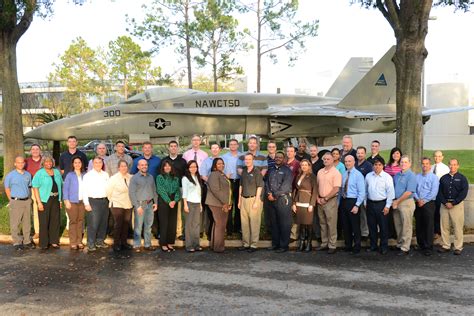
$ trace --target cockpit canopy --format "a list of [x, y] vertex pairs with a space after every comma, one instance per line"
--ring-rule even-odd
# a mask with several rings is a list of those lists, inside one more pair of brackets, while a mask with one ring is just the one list
[[201, 91], [184, 88], [164, 87], [156, 87], [145, 90], [147, 91], [136, 95], [121, 103], [124, 104], [137, 103], [150, 102], [154, 102], [171, 99], [188, 95], [202, 93]]

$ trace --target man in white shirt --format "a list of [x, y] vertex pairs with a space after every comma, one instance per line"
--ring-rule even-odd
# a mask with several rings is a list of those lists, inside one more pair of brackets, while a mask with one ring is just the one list
[[378, 236], [378, 231], [380, 231], [380, 251], [382, 255], [388, 254], [388, 214], [393, 201], [395, 197], [395, 191], [392, 177], [382, 170], [385, 164], [384, 158], [374, 158], [374, 171], [368, 173], [365, 179], [367, 196], [367, 220], [369, 228], [370, 248], [366, 250], [369, 252], [374, 252], [378, 250], [377, 244]]
[[95, 251], [96, 247], [101, 248], [106, 248], [108, 247], [104, 242], [106, 235], [109, 212], [108, 201], [106, 191], [106, 187], [109, 176], [103, 169], [103, 161], [100, 157], [96, 157], [92, 160], [93, 164], [93, 169], [86, 174], [83, 179], [84, 190], [83, 195], [83, 200], [87, 214], [87, 235], [88, 251]]
[[[446, 174], [450, 173], [449, 167], [445, 164], [443, 162], [444, 157], [442, 151], [438, 150], [433, 153], [434, 163], [431, 168], [431, 172], [436, 175], [439, 179]], [[437, 239], [441, 237], [440, 218], [440, 210], [441, 204], [440, 200], [436, 197], [435, 203], [434, 226], [434, 239]]]

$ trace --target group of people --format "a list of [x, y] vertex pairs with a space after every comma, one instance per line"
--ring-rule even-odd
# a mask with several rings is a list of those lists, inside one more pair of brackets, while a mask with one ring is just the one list
[[[208, 235], [210, 250], [224, 252], [226, 235], [241, 234], [241, 251], [255, 252], [260, 238], [262, 211], [266, 231], [271, 234], [272, 245], [269, 249], [279, 253], [288, 251], [292, 239], [297, 241], [296, 251], [311, 252], [314, 238], [319, 242], [316, 250], [335, 254], [338, 234], [344, 234], [345, 250], [359, 255], [362, 239], [369, 238], [368, 252], [388, 253], [388, 237], [395, 236], [400, 256], [410, 253], [414, 215], [416, 219], [416, 236], [418, 247], [426, 255], [432, 255], [435, 234], [441, 235], [440, 253], [451, 251], [450, 226], [454, 228], [454, 254], [461, 254], [463, 247], [464, 201], [468, 191], [468, 180], [458, 172], [460, 162], [450, 158], [449, 167], [444, 165], [441, 151], [434, 152], [434, 163], [426, 156], [421, 161], [422, 173], [415, 175], [411, 170], [412, 161], [397, 148], [393, 148], [387, 164], [379, 154], [380, 144], [377, 140], [372, 141], [370, 157], [366, 158], [366, 147], [353, 148], [352, 137], [344, 135], [341, 149], [319, 151], [315, 144], [308, 149], [303, 141], [296, 147], [289, 145], [284, 151], [277, 151], [277, 143], [268, 141], [268, 155], [260, 154], [258, 138], [248, 138], [248, 152], [239, 153], [239, 141], [229, 140], [229, 151], [222, 155], [219, 144], [211, 144], [211, 156], [201, 149], [201, 136], [193, 135], [190, 148], [180, 156], [178, 143], [172, 140], [168, 145], [169, 155], [161, 159], [153, 154], [153, 145], [146, 141], [142, 147], [143, 155], [133, 160], [125, 152], [125, 144], [121, 141], [115, 142], [115, 153], [107, 157], [105, 144], [97, 145], [97, 155], [90, 161], [77, 147], [77, 140], [73, 135], [67, 139], [68, 150], [60, 156], [58, 169], [52, 156], [42, 153], [39, 145], [32, 145], [29, 158], [16, 157], [14, 170], [7, 174], [4, 183], [9, 200], [11, 232], [14, 246], [17, 250], [36, 248], [30, 235], [31, 209], [33, 204], [34, 230], [38, 237], [40, 249], [59, 248], [60, 212], [63, 202], [68, 216], [70, 246], [72, 250], [83, 249], [84, 226], [87, 226], [87, 250], [91, 252], [109, 246], [105, 243], [109, 222], [113, 222], [113, 250], [153, 251], [152, 234], [158, 237], [162, 252], [172, 252], [177, 237], [185, 241], [185, 249], [189, 252], [202, 251], [200, 240], [202, 234]], [[133, 246], [126, 243], [131, 225], [133, 229]]]

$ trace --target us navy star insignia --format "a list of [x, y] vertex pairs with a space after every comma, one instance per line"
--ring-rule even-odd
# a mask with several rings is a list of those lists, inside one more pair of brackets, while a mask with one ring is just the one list
[[155, 127], [156, 129], [161, 130], [165, 128], [167, 126], [171, 126], [171, 121], [166, 121], [165, 119], [161, 118], [157, 118], [155, 121], [151, 122], [149, 122], [149, 126], [151, 127]]

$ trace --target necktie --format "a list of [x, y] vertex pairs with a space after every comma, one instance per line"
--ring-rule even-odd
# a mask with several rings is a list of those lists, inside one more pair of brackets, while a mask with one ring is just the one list
[[350, 171], [347, 171], [347, 177], [344, 184], [343, 194], [343, 198], [346, 198], [347, 197], [348, 185], [349, 178], [350, 174]]
[[434, 175], [437, 175], [437, 166], [435, 163], [434, 170], [433, 171]]
[[195, 150], [194, 155], [194, 161], [198, 162], [197, 161], [197, 153]]

